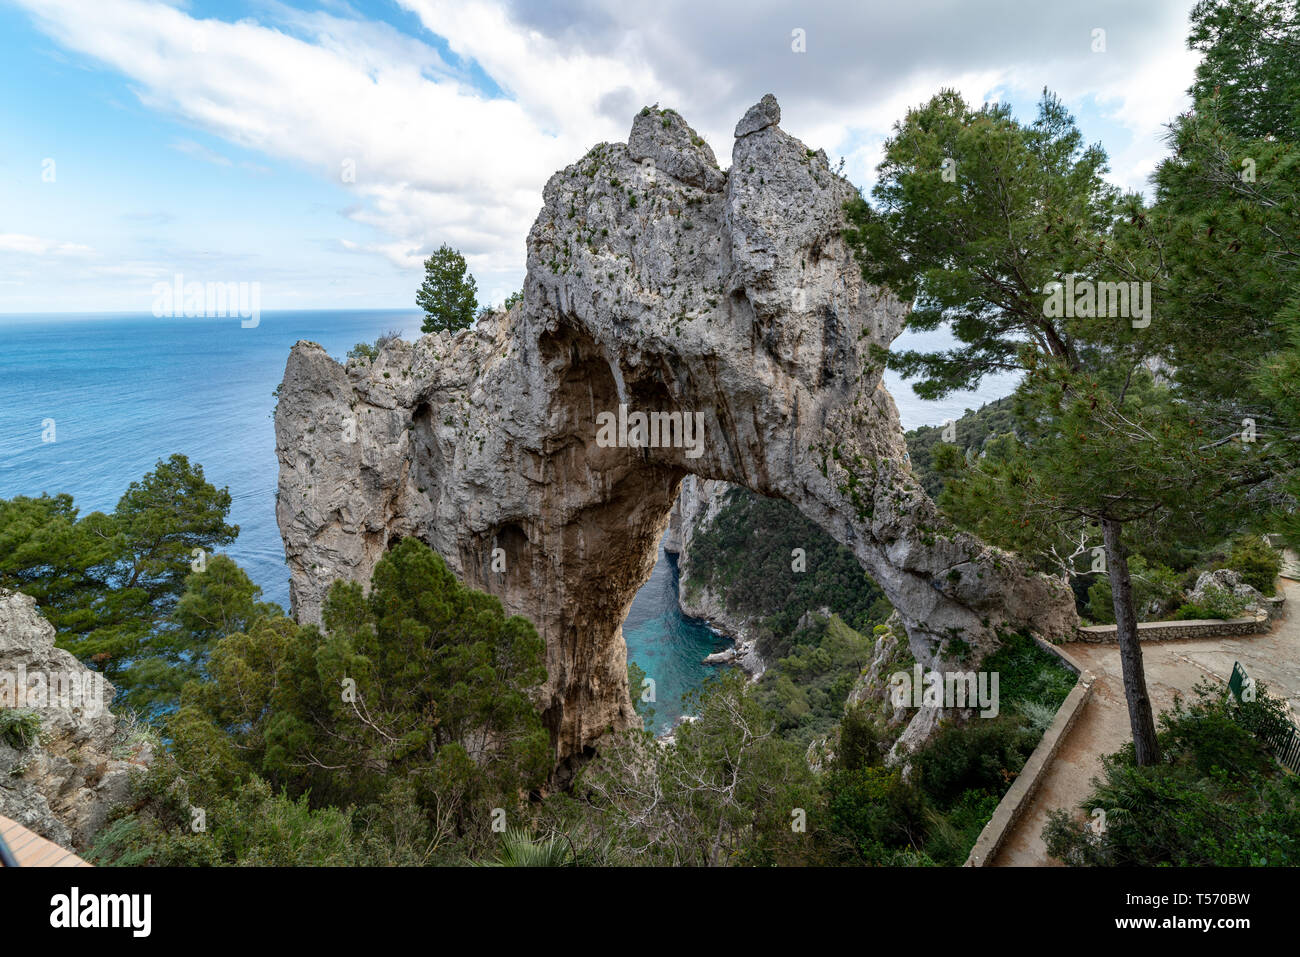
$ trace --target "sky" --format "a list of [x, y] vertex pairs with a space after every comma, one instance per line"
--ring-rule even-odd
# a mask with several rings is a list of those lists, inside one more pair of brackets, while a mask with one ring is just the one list
[[1191, 0], [1093, 0], [1087, 3], [996, 0], [934, 0], [830, 2], [561, 0], [547, 4], [476, 0], [326, 0], [288, 4], [271, 0], [0, 0], [0, 313], [150, 311], [155, 281], [258, 282], [262, 309], [413, 307], [423, 258], [444, 242], [464, 252], [484, 303], [498, 303], [523, 284], [526, 239], [548, 177], [601, 141], [625, 141], [635, 112], [648, 103], [674, 108], [702, 134], [726, 169], [736, 120], [766, 92], [778, 96], [784, 129], [838, 161], [854, 184], [868, 189], [891, 125], [943, 87], [956, 87], [972, 102], [1004, 101], [1027, 120], [1045, 86], [1064, 98], [1087, 139], [1107, 148], [1115, 184], [1142, 192], [1164, 149], [1164, 125], [1185, 108], [1196, 57], [1184, 45]]

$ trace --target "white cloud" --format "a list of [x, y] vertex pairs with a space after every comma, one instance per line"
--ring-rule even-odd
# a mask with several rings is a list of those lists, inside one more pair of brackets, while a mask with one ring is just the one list
[[[430, 32], [444, 38], [461, 63], [447, 63], [432, 46], [380, 23], [315, 12], [271, 4], [265, 22], [201, 20], [172, 5], [144, 0], [17, 0], [58, 44], [106, 64], [126, 76], [144, 103], [243, 148], [295, 163], [354, 192], [358, 200], [344, 215], [376, 232], [374, 242], [343, 242], [344, 249], [382, 257], [402, 269], [418, 268], [421, 253], [446, 242], [463, 250], [483, 287], [516, 285], [523, 268], [525, 236], [539, 208], [544, 180], [600, 140], [623, 139], [641, 103], [673, 105], [710, 141], [723, 167], [729, 164], [732, 125], [746, 107], [771, 90], [781, 99], [785, 128], [835, 158], [843, 153], [852, 179], [868, 182], [891, 124], [943, 86], [955, 86], [976, 103], [989, 93], [1032, 99], [1047, 84], [1076, 109], [1088, 103], [1131, 136], [1127, 143], [1111, 144], [1115, 181], [1140, 188], [1163, 149], [1160, 126], [1182, 108], [1193, 60], [1184, 48], [1188, 0], [1132, 4], [1126, 0], [1100, 0], [1079, 11], [994, 0], [922, 0], [885, 6], [850, 2], [790, 10], [753, 4], [672, 0], [652, 7], [615, 0], [568, 0], [544, 6], [480, 0], [399, 0]], [[508, 97], [489, 98], [474, 86], [468, 64], [476, 64]], [[187, 139], [172, 147], [223, 166], [231, 160]], [[1107, 52], [1091, 53], [1091, 29], [1107, 29]], [[806, 30], [807, 53], [793, 53], [789, 36], [795, 27]]]
[[0, 251], [37, 256], [85, 256], [94, 254], [93, 248], [86, 245], [49, 239], [40, 237], [16, 233], [0, 233]]

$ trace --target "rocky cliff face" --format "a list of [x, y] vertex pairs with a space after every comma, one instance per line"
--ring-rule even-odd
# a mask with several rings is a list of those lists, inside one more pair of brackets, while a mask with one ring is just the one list
[[34, 714], [39, 720], [37, 737], [28, 743], [15, 731], [0, 736], [0, 813], [62, 846], [85, 849], [104, 822], [111, 807], [127, 796], [130, 772], [151, 762], [152, 751], [147, 737], [134, 737], [109, 710], [115, 689], [69, 653], [54, 647], [55, 630], [38, 612], [34, 598], [0, 588], [0, 724], [12, 729], [19, 714]]
[[706, 657], [706, 663], [736, 665], [756, 680], [767, 668], [757, 649], [758, 628], [755, 618], [731, 611], [723, 598], [692, 573], [691, 544], [696, 533], [708, 527], [724, 505], [731, 484], [687, 475], [683, 479], [679, 496], [672, 509], [663, 548], [677, 556], [679, 576], [679, 606], [684, 614], [705, 620], [717, 630], [733, 640], [734, 647]]
[[[548, 675], [541, 701], [561, 765], [591, 749], [604, 733], [636, 722], [628, 697], [621, 622], [650, 570], [684, 476], [728, 482], [788, 500], [853, 552], [899, 610], [920, 661], [940, 661], [953, 638], [987, 649], [1004, 623], [1057, 636], [1074, 625], [1073, 601], [1063, 584], [1029, 574], [1012, 558], [946, 526], [907, 468], [899, 419], [869, 347], [889, 345], [901, 329], [906, 308], [886, 292], [866, 285], [842, 236], [844, 203], [855, 190], [829, 168], [826, 157], [780, 130], [777, 102], [768, 95], [736, 127], [730, 171], [720, 170], [710, 149], [675, 112], [648, 108], [635, 117], [627, 144], [602, 144], [549, 180], [529, 239], [524, 302], [468, 331], [385, 343], [376, 359], [341, 366], [314, 343], [298, 342], [289, 357], [275, 421], [280, 471], [277, 515], [291, 572], [293, 605], [300, 621], [317, 621], [326, 589], [335, 578], [363, 580], [396, 537], [415, 534], [441, 554], [464, 582], [500, 596], [507, 609], [532, 619], [546, 640]], [[657, 413], [654, 430], [642, 430], [633, 413]]]
[[680, 556], [688, 554], [690, 541], [698, 530], [706, 526], [721, 508], [727, 492], [732, 487], [727, 483], [705, 479], [689, 474], [683, 478], [679, 495], [670, 512], [668, 529], [663, 544], [666, 551]]

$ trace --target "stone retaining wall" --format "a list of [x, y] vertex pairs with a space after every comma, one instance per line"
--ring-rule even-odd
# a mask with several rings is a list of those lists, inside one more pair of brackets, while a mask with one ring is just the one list
[[[1031, 802], [1062, 743], [1081, 714], [1091, 695], [1095, 677], [1092, 672], [1083, 670], [1064, 648], [1033, 636], [1039, 646], [1056, 654], [1067, 668], [1079, 676], [1075, 686], [1062, 704], [1050, 726], [985, 826], [967, 858], [964, 866], [985, 867], [993, 860]], [[1280, 589], [1278, 596], [1266, 599], [1269, 609], [1253, 617], [1229, 620], [1197, 620], [1138, 623], [1139, 641], [1158, 641], [1175, 639], [1249, 635], [1268, 632], [1274, 619], [1281, 617], [1285, 607], [1285, 598]], [[1078, 627], [1075, 640], [1088, 643], [1117, 642], [1115, 625]]]
[[1095, 677], [1092, 672], [1084, 670], [1062, 649], [1035, 637], [1039, 645], [1057, 655], [1066, 667], [1079, 676], [1075, 686], [1060, 707], [1054, 719], [1008, 791], [1003, 797], [971, 850], [965, 866], [986, 867], [995, 857], [1008, 836], [1030, 804], [1063, 741], [1080, 716], [1090, 697]]
[[[1139, 642], [1217, 637], [1245, 636], [1269, 632], [1272, 618], [1267, 614], [1262, 613], [1252, 617], [1227, 620], [1215, 619], [1201, 619], [1177, 621], [1143, 622], [1137, 624]], [[1117, 625], [1080, 626], [1072, 640], [1088, 643], [1117, 643]]]

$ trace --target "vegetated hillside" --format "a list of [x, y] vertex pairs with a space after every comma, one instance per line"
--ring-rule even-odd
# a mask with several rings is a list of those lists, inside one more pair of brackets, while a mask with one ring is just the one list
[[[876, 629], [880, 659], [876, 662], [827, 739], [828, 749], [820, 781], [827, 801], [829, 829], [845, 863], [962, 865], [997, 805], [1040, 740], [1076, 679], [1054, 656], [1025, 635], [1005, 635], [1002, 647], [980, 665], [981, 672], [1000, 674], [997, 714], [960, 720], [943, 719], [935, 735], [912, 754], [910, 775], [885, 760], [897, 730], [916, 710], [872, 691], [890, 688], [892, 673], [910, 674], [915, 663], [904, 636], [885, 625]], [[757, 696], [775, 714], [781, 736], [797, 739], [799, 731], [780, 730], [791, 711], [781, 687], [784, 661], [765, 674]], [[818, 624], [832, 636], [844, 626], [822, 619]], [[800, 672], [791, 669], [790, 675], [797, 687]]]
[[[955, 445], [964, 450], [974, 449], [977, 453], [988, 439], [997, 435], [1016, 432], [1016, 424], [1011, 397], [1005, 397], [983, 405], [977, 410], [967, 410], [964, 415], [955, 421]], [[933, 468], [931, 457], [934, 445], [943, 440], [944, 426], [922, 426], [905, 433], [912, 469], [926, 491], [936, 502], [943, 487], [943, 479]]]
[[847, 696], [855, 681], [872, 659], [874, 636], [870, 630], [864, 634], [852, 629], [835, 613], [828, 618], [815, 614], [807, 617], [788, 640], [789, 650], [784, 656], [771, 662], [758, 684], [756, 694], [761, 705], [774, 716], [778, 733], [806, 743], [815, 737], [827, 734], [843, 716]]
[[[868, 633], [875, 624], [883, 623], [893, 610], [877, 585], [865, 574], [851, 550], [839, 544], [786, 501], [766, 498], [738, 488], [729, 491], [726, 503], [710, 524], [696, 532], [691, 542], [689, 590], [703, 585], [722, 597], [728, 608], [762, 616], [759, 653], [770, 661], [788, 654], [793, 646], [793, 634], [805, 611], [828, 608], [856, 630]], [[795, 549], [803, 549], [802, 567]]]
[[[1219, 595], [1211, 587], [1209, 604], [1190, 601], [1194, 586], [1203, 572], [1224, 568], [1240, 573], [1243, 581], [1265, 595], [1273, 595], [1275, 578], [1281, 568], [1281, 553], [1253, 531], [1241, 531], [1226, 538], [1192, 534], [1144, 540], [1130, 544], [1130, 567], [1138, 621], [1149, 621], [1203, 617], [1236, 617], [1246, 606], [1231, 594]], [[1040, 571], [1059, 575], [1060, 566], [1040, 561], [1046, 542], [1018, 542], [998, 539], [998, 527], [981, 526], [978, 520], [988, 517], [982, 509], [965, 507], [960, 499], [961, 481], [951, 485], [944, 496], [946, 478], [935, 466], [935, 450], [944, 440], [944, 427], [926, 426], [905, 433], [912, 465], [918, 480], [951, 521], [967, 530], [1039, 564]], [[986, 453], [996, 459], [1006, 448], [987, 444], [994, 438], [1014, 434], [1019, 442], [1026, 439], [1015, 412], [1014, 397], [1005, 397], [968, 412], [955, 422], [953, 446], [977, 456]], [[1070, 585], [1075, 593], [1078, 612], [1087, 623], [1115, 623], [1110, 582], [1105, 574], [1090, 573], [1091, 552], [1078, 555]], [[1090, 540], [1100, 544], [1101, 531], [1093, 528]]]

